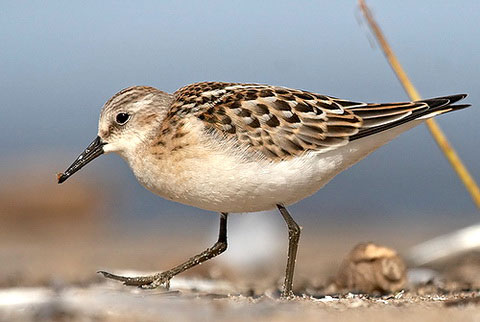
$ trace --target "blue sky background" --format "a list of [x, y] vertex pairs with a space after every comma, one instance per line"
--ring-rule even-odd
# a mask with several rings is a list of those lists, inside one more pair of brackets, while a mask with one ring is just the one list
[[[29, 166], [41, 159], [52, 173], [64, 170], [95, 136], [99, 111], [104, 102], [117, 91], [130, 85], [149, 85], [171, 92], [186, 84], [206, 80], [265, 83], [290, 87], [356, 100], [384, 102], [406, 100], [406, 96], [368, 30], [354, 1], [28, 1], [4, 1], [0, 13], [0, 152], [0, 174]], [[480, 44], [479, 1], [371, 1], [369, 5], [415, 85], [424, 97], [466, 92], [473, 108], [436, 118], [476, 179], [480, 181], [480, 88]], [[348, 219], [357, 216], [408, 216], [412, 219], [432, 215], [475, 221], [478, 213], [465, 190], [427, 132], [426, 127], [420, 126], [379, 150], [362, 162], [340, 175], [316, 195], [292, 207], [293, 212], [312, 218], [321, 213], [328, 219]], [[110, 181], [122, 188], [121, 212], [132, 217], [166, 216], [174, 211], [188, 215], [201, 211], [160, 199], [143, 189], [135, 180], [129, 169], [118, 156], [110, 155], [99, 159], [77, 175]], [[65, 184], [76, 184], [74, 178]], [[54, 180], [53, 176], [44, 179], [49, 182]]]

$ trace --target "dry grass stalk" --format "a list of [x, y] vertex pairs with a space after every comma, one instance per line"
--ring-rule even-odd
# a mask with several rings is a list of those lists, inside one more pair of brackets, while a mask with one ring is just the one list
[[[434, 119], [428, 119], [426, 122], [427, 126], [436, 142], [467, 189], [478, 209], [480, 209], [480, 189], [467, 169], [464, 165], [454, 149], [437, 123]], [[363, 14], [382, 49], [390, 65], [407, 93], [412, 100], [420, 100], [421, 98], [418, 92], [408, 77], [384, 36], [380, 28], [374, 19], [369, 9], [364, 0], [359, 0], [359, 6]]]

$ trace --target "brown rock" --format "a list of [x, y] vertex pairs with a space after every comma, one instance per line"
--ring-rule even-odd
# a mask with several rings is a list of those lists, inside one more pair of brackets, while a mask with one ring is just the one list
[[352, 291], [358, 291], [368, 293], [389, 293], [398, 291], [404, 288], [406, 284], [406, 266], [402, 258], [398, 256], [395, 250], [384, 246], [377, 245], [373, 243], [360, 243], [349, 254], [347, 258], [343, 261], [335, 280], [336, 285], [341, 289]]

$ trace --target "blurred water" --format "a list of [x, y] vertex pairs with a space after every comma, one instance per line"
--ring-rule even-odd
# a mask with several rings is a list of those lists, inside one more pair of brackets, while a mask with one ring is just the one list
[[[254, 2], [191, 1], [69, 2], [56, 1], [29, 3], [3, 0], [0, 15], [0, 92], [2, 116], [0, 120], [0, 172], [41, 162], [51, 169], [52, 176], [44, 180], [54, 180], [53, 174], [64, 169], [96, 134], [96, 122], [101, 105], [119, 89], [136, 84], [148, 84], [171, 92], [189, 82], [212, 80], [266, 83], [310, 90], [335, 96], [367, 101], [404, 101], [406, 97], [379, 50], [370, 46], [365, 25], [358, 24], [356, 1], [272, 1]], [[474, 104], [471, 109], [441, 117], [439, 122], [474, 176], [479, 180], [480, 169], [478, 144], [480, 137], [478, 129], [480, 94], [478, 83], [480, 69], [480, 30], [478, 22], [479, 1], [438, 2], [432, 1], [369, 1], [379, 22], [418, 89], [425, 97], [462, 92], [470, 93], [468, 102]], [[338, 177], [319, 193], [292, 208], [295, 213], [301, 213], [319, 224], [324, 220], [349, 220], [358, 216], [388, 220], [389, 216], [455, 216], [467, 221], [476, 219], [476, 210], [464, 189], [422, 125], [407, 133]], [[122, 190], [121, 197], [111, 207], [131, 220], [159, 215], [171, 218], [192, 218], [194, 213], [202, 214], [198, 218], [210, 218], [206, 212], [160, 199], [141, 188], [126, 165], [116, 156], [103, 156], [77, 175], [108, 182]], [[76, 184], [74, 179], [65, 184]]]

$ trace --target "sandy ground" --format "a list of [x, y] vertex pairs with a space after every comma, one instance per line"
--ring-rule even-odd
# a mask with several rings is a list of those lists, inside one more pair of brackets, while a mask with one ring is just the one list
[[[433, 321], [446, 320], [477, 321], [480, 317], [480, 311], [472, 299], [474, 295], [468, 292], [445, 295], [420, 295], [401, 293], [396, 296], [372, 297], [364, 295], [347, 294], [342, 296], [306, 296], [298, 297], [293, 300], [279, 300], [275, 295], [267, 294], [256, 297], [233, 294], [226, 294], [220, 290], [217, 292], [205, 281], [178, 279], [176, 291], [127, 289], [107, 283], [82, 287], [68, 287], [63, 289], [33, 288], [0, 291], [0, 301], [8, 297], [10, 304], [1, 306], [0, 319], [7, 321], [23, 320], [28, 321], [188, 321], [214, 321], [219, 320], [240, 321], [255, 320], [259, 321], [322, 320], [348, 321], [355, 320], [390, 320], [397, 321], [412, 320]], [[183, 289], [187, 284], [196, 287], [195, 291]]]
[[331, 283], [348, 251], [364, 236], [362, 232], [399, 249], [400, 253], [424, 237], [412, 228], [407, 239], [394, 232], [405, 227], [376, 228], [369, 233], [358, 226], [355, 233], [352, 229], [327, 227], [320, 231], [306, 233], [302, 236], [295, 281], [295, 298], [291, 300], [280, 300], [279, 293], [284, 267], [283, 256], [273, 257], [253, 267], [230, 265], [228, 260], [215, 259], [173, 279], [170, 289], [144, 290], [105, 280], [94, 272], [101, 268], [135, 275], [171, 267], [207, 246], [216, 238], [209, 233], [189, 233], [187, 237], [179, 231], [159, 232], [152, 228], [133, 229], [134, 233], [124, 233], [130, 229], [117, 229], [105, 223], [89, 225], [88, 221], [76, 223], [75, 228], [66, 223], [36, 228], [34, 233], [30, 230], [2, 231], [0, 239], [0, 321], [167, 321], [228, 320], [235, 321], [256, 320], [261, 321], [320, 320], [420, 320], [424, 321], [451, 320], [473, 321], [480, 319], [480, 295], [477, 277], [480, 270], [480, 256], [473, 254], [428, 270], [409, 269], [410, 281], [403, 291], [382, 295], [368, 295], [332, 289]]

